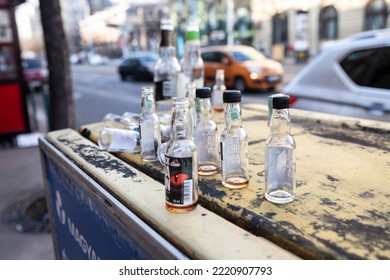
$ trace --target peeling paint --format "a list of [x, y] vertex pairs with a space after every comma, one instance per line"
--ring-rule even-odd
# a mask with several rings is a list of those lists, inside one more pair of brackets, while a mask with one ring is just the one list
[[[248, 132], [250, 149], [250, 170], [251, 178], [248, 187], [240, 190], [230, 190], [222, 187], [219, 174], [208, 177], [199, 177], [200, 196], [199, 201], [203, 207], [214, 212], [235, 224], [256, 235], [262, 236], [305, 259], [390, 259], [390, 208], [389, 204], [390, 192], [388, 185], [390, 178], [388, 153], [390, 153], [390, 129], [386, 129], [386, 125], [371, 127], [356, 121], [347, 121], [337, 122], [311, 117], [293, 117], [292, 132], [297, 143], [296, 155], [297, 173], [297, 198], [294, 202], [284, 205], [276, 205], [264, 200], [264, 142], [269, 130], [266, 124], [268, 114], [264, 111], [243, 109], [243, 125]], [[160, 177], [159, 181], [163, 184], [162, 165], [148, 165], [141, 162], [138, 155], [119, 155], [129, 163], [154, 178]], [[218, 114], [217, 124], [220, 130], [223, 125], [222, 114]], [[90, 139], [96, 139], [96, 130], [92, 124]]]

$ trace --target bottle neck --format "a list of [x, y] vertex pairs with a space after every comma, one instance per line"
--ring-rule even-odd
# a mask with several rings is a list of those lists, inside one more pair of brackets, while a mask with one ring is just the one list
[[241, 106], [239, 102], [235, 103], [224, 103], [224, 111], [225, 123], [225, 127], [229, 128], [234, 127], [241, 127], [242, 123], [242, 115]]
[[291, 127], [291, 123], [290, 114], [288, 109], [273, 109], [272, 112], [272, 116], [270, 122], [269, 121], [270, 132], [272, 136], [280, 136], [289, 135], [290, 133]]
[[199, 121], [206, 121], [211, 119], [212, 117], [212, 107], [210, 98], [199, 98], [198, 97], [197, 102], [199, 102], [198, 106], [196, 106], [197, 114], [199, 117], [200, 118]]
[[191, 61], [195, 59], [197, 59], [201, 57], [201, 52], [200, 41], [198, 40], [192, 40], [186, 42], [184, 59], [186, 60], [184, 61]]
[[171, 127], [172, 139], [191, 139], [192, 137], [192, 125], [189, 107], [189, 102], [187, 103], [178, 105], [173, 108], [173, 112], [172, 116]]
[[169, 47], [160, 47], [160, 49], [159, 51], [161, 59], [168, 59], [174, 57], [175, 57], [175, 47], [171, 46], [167, 46]]
[[221, 75], [217, 75], [216, 78], [216, 85], [220, 86], [224, 85], [224, 75], [220, 74]]
[[152, 95], [150, 94], [146, 95], [143, 95], [142, 97], [141, 110], [141, 114], [144, 115], [150, 114], [154, 114], [156, 109], [155, 103]]

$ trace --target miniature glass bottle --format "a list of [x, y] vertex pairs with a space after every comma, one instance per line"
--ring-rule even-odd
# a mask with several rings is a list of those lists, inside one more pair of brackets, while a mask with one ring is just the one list
[[166, 200], [166, 206], [169, 211], [174, 212], [184, 212], [192, 210], [196, 208], [198, 200], [198, 184], [197, 151], [192, 135], [192, 127], [190, 124], [190, 100], [187, 98], [172, 98], [172, 115], [171, 140], [167, 142], [167, 146], [165, 150], [164, 161]]
[[197, 147], [198, 153], [198, 175], [212, 175], [217, 173], [219, 169], [219, 157], [218, 140], [217, 127], [216, 123], [212, 119], [212, 110], [210, 98], [211, 98], [211, 87], [204, 87], [196, 89], [197, 102], [199, 102], [199, 117], [194, 133], [194, 140]]
[[125, 129], [105, 127], [100, 132], [98, 138], [98, 144], [101, 149], [114, 152], [125, 152], [136, 153], [140, 151], [139, 134], [137, 131]]
[[189, 98], [190, 102], [190, 109], [191, 121], [193, 129], [193, 133], [195, 130], [195, 128], [197, 121], [198, 118], [196, 108], [196, 86], [194, 82], [191, 82], [187, 84], [186, 89], [186, 97]]
[[224, 80], [224, 70], [222, 69], [217, 69], [216, 72], [215, 85], [213, 86], [212, 97], [212, 102], [213, 110], [217, 112], [222, 112], [224, 109], [223, 98], [223, 94], [226, 89], [225, 83]]
[[249, 170], [248, 147], [248, 137], [246, 132], [242, 127], [242, 114], [240, 102], [241, 102], [241, 92], [238, 90], [226, 90], [223, 95], [224, 105], [224, 117], [225, 127], [220, 137], [221, 155], [221, 166], [222, 182], [223, 186], [233, 189], [242, 188], [247, 186], [249, 182]]
[[105, 127], [110, 127], [114, 128], [127, 129], [138, 131], [139, 131], [139, 122], [138, 120], [134, 118], [130, 118], [126, 116], [123, 116], [111, 113], [107, 113], [104, 117], [102, 121]]
[[186, 35], [185, 52], [184, 56], [181, 61], [181, 71], [179, 80], [180, 86], [184, 91], [188, 83], [194, 82], [197, 88], [199, 87], [203, 87], [204, 83], [204, 62], [201, 56], [201, 48], [199, 26], [195, 20], [191, 20], [188, 25]]
[[156, 96], [155, 100], [158, 101], [169, 98], [177, 96], [178, 84], [178, 76], [181, 70], [180, 64], [176, 57], [176, 53], [174, 41], [174, 35], [173, 24], [172, 20], [168, 19], [161, 19], [161, 30], [160, 53], [160, 57], [156, 64], [154, 72], [154, 82], [155, 86]]
[[294, 140], [290, 133], [291, 122], [289, 110], [290, 104], [290, 99], [288, 95], [280, 94], [274, 94], [269, 97], [270, 112], [269, 117], [269, 122], [270, 134], [266, 141], [265, 154], [265, 197], [268, 201], [279, 204], [291, 202], [295, 199], [295, 191], [296, 187], [295, 176], [295, 165], [294, 152], [296, 145]]
[[154, 93], [152, 87], [143, 87], [142, 90], [141, 115], [140, 122], [140, 135], [141, 153], [141, 157], [143, 161], [154, 161], [158, 160], [157, 153], [157, 148], [161, 141], [160, 126], [159, 120], [155, 111], [155, 104], [153, 95]]

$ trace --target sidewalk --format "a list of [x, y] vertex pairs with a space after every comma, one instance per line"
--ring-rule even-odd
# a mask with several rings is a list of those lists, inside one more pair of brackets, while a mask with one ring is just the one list
[[29, 148], [9, 148], [0, 150], [0, 254], [0, 260], [47, 260], [54, 259], [53, 243], [50, 233], [28, 232], [18, 232], [25, 221], [15, 222], [8, 222], [12, 217], [17, 219], [22, 210], [26, 208], [31, 202], [30, 198], [34, 198], [38, 195], [43, 193], [44, 187], [38, 146]]
[[[35, 115], [31, 124], [33, 133], [18, 138], [18, 146], [12, 147], [9, 143], [0, 142], [0, 260], [47, 260], [54, 259], [54, 252], [52, 239], [51, 235], [48, 231], [47, 214], [44, 218], [36, 215], [42, 212], [38, 206], [43, 205], [44, 187], [39, 149], [36, 143], [38, 134], [43, 135], [47, 129], [46, 119], [43, 116], [45, 115], [42, 101], [42, 95], [35, 97], [34, 109]], [[31, 106], [32, 102], [28, 105]]]

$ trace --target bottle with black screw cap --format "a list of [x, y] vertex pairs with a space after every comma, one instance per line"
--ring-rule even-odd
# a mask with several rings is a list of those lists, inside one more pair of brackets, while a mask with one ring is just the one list
[[248, 137], [246, 132], [242, 126], [241, 95], [240, 90], [226, 90], [223, 95], [224, 107], [224, 116], [225, 126], [220, 138], [221, 162], [222, 185], [228, 188], [235, 189], [246, 187], [249, 182], [249, 170], [248, 147]]
[[270, 130], [270, 134], [266, 141], [265, 152], [265, 198], [269, 201], [274, 203], [281, 204], [292, 202], [295, 198], [296, 181], [295, 180], [295, 172], [296, 167], [295, 163], [294, 152], [296, 145], [294, 140], [290, 133], [291, 123], [289, 110], [290, 106], [290, 96], [283, 94], [276, 94], [269, 96], [268, 102], [269, 108], [269, 119], [268, 123]]
[[176, 57], [174, 39], [174, 29], [172, 20], [165, 18], [161, 20], [161, 32], [160, 53], [160, 57], [155, 67], [154, 72], [155, 96], [155, 102], [165, 99], [178, 96], [178, 76], [181, 70], [180, 64]]
[[217, 173], [219, 169], [219, 162], [218, 139], [217, 125], [212, 118], [211, 93], [212, 92], [210, 87], [196, 88], [196, 107], [198, 118], [194, 133], [194, 140], [198, 150], [198, 175], [212, 175]]

